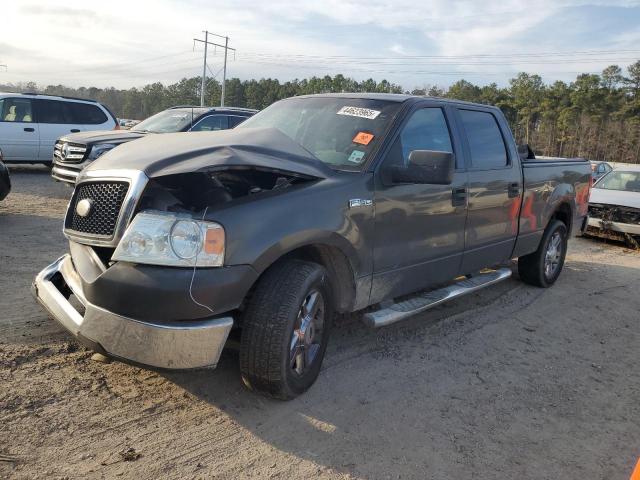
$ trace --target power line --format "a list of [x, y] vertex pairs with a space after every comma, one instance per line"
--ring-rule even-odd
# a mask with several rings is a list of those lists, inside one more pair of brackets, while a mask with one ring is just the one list
[[[628, 49], [624, 50], [593, 50], [554, 52], [534, 52], [499, 54], [476, 54], [454, 55], [401, 55], [402, 58], [411, 59], [454, 59], [477, 58], [509, 58], [526, 57], [571, 56], [582, 55], [586, 56], [597, 55], [616, 55], [630, 53], [640, 53], [640, 49]], [[385, 60], [398, 58], [398, 55], [392, 56], [376, 56], [364, 57], [361, 55], [316, 55], [294, 54], [285, 54], [262, 52], [254, 52], [248, 51], [242, 53], [242, 56], [261, 57], [293, 58], [310, 59], [325, 59], [329, 60], [342, 59], [358, 60], [369, 59]]]

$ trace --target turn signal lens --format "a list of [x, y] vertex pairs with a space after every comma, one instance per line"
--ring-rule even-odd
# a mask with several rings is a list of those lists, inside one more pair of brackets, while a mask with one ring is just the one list
[[206, 254], [220, 256], [222, 257], [224, 253], [225, 237], [224, 230], [217, 226], [213, 228], [208, 228], [205, 235], [205, 240], [204, 251]]

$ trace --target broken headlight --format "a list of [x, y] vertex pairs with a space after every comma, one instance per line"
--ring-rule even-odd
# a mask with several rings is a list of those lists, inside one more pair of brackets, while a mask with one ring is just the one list
[[188, 215], [151, 211], [146, 211], [137, 214], [125, 232], [113, 255], [111, 260], [155, 265], [215, 267], [223, 265], [224, 255], [225, 235], [223, 227], [215, 222], [201, 221], [195, 220]]
[[88, 160], [95, 160], [105, 153], [111, 150], [117, 146], [116, 144], [105, 143], [103, 144], [97, 144], [92, 147], [88, 156]]

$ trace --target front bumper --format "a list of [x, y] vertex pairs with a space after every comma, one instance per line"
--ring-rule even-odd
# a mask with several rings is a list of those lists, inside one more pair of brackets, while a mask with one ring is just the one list
[[627, 233], [633, 235], [640, 235], [640, 225], [611, 221], [606, 221], [599, 218], [593, 217], [588, 217], [588, 226], [593, 227], [600, 230], [606, 230], [618, 232], [623, 233]]
[[[157, 323], [137, 320], [119, 315], [97, 306], [88, 301], [83, 292], [81, 278], [74, 266], [71, 256], [67, 254], [40, 272], [37, 276], [32, 287], [34, 296], [52, 316], [80, 341], [92, 348], [122, 359], [154, 367], [170, 369], [182, 369], [212, 367], [216, 365], [233, 324], [232, 317], [226, 317], [201, 320], [179, 321]], [[72, 292], [84, 308], [84, 314], [77, 310], [67, 299]]]
[[82, 169], [90, 163], [86, 161], [78, 164], [58, 162], [54, 157], [52, 165], [51, 175], [56, 180], [67, 183], [71, 185], [75, 185], [78, 177]]

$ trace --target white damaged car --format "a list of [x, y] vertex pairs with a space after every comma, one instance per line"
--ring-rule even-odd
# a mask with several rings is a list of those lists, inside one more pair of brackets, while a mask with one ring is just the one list
[[622, 167], [615, 169], [599, 179], [592, 189], [589, 202], [589, 213], [587, 234], [624, 241], [630, 246], [638, 249], [640, 242], [640, 165]]

